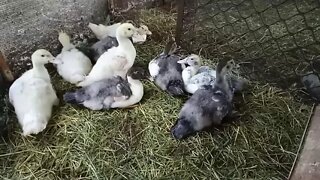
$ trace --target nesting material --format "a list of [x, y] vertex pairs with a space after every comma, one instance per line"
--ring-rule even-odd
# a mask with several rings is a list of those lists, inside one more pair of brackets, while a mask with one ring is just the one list
[[[55, 110], [52, 119], [44, 132], [34, 137], [22, 138], [17, 123], [11, 128], [9, 140], [6, 144], [1, 144], [0, 165], [0, 176], [16, 179], [26, 178], [53, 179], [73, 179], [77, 178], [88, 179], [153, 179], [157, 178], [170, 179], [183, 179], [212, 177], [218, 179], [267, 179], [271, 177], [277, 179], [285, 179], [288, 175], [296, 154], [311, 108], [294, 100], [290, 94], [268, 84], [260, 84], [256, 82], [251, 82], [247, 90], [236, 97], [235, 109], [239, 111], [239, 116], [232, 119], [226, 119], [224, 124], [207, 132], [203, 132], [183, 141], [173, 140], [169, 131], [176, 119], [179, 111], [186, 98], [175, 98], [162, 91], [149, 81], [144, 81], [145, 91], [144, 97], [136, 108], [105, 111], [93, 111], [65, 104]], [[150, 27], [153, 34], [145, 44], [137, 45], [137, 58], [135, 64], [147, 68], [148, 62], [163, 50], [168, 36], [173, 33], [175, 22], [175, 14], [152, 10], [142, 10], [138, 15], [141, 21]], [[53, 77], [53, 83], [59, 95], [74, 87], [64, 81], [55, 73], [52, 73]], [[215, 64], [217, 60], [205, 61], [205, 64]]]

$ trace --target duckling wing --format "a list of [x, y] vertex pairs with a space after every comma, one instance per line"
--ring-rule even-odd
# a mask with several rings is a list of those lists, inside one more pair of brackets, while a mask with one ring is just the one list
[[108, 36], [104, 38], [92, 45], [91, 47], [93, 54], [94, 61], [97, 61], [100, 56], [105, 52], [109, 50], [110, 48], [118, 46], [118, 42], [115, 37], [112, 37]]
[[189, 106], [193, 107], [188, 110], [191, 117], [192, 113], [193, 114], [197, 115], [193, 118], [196, 119], [202, 123], [201, 121], [206, 121], [210, 120], [213, 124], [220, 124], [222, 120], [231, 110], [232, 106], [230, 102], [228, 102], [227, 98], [223, 92], [217, 89], [212, 89], [211, 86], [203, 89], [198, 89], [191, 97], [191, 98], [186, 102], [190, 104]]
[[99, 81], [96, 82], [85, 88], [88, 95], [89, 93], [91, 97], [93, 95], [96, 96], [104, 96], [102, 97], [111, 96], [122, 96], [123, 94], [131, 96], [130, 95], [132, 94], [128, 83], [119, 76], [115, 76], [117, 77], [114, 77], [106, 79]]
[[15, 110], [18, 115], [22, 113], [22, 114], [26, 113], [31, 110], [38, 111], [40, 112], [38, 113], [49, 113], [52, 106], [56, 97], [55, 92], [53, 89], [51, 84], [44, 80], [40, 78], [33, 78], [26, 81], [20, 81], [13, 85], [9, 90], [9, 94], [10, 100], [15, 108]]
[[200, 86], [205, 85], [209, 85], [213, 84], [216, 78], [207, 72], [202, 72], [204, 73], [197, 74], [192, 77], [189, 81], [190, 84], [196, 84]]
[[152, 78], [154, 78], [158, 75], [161, 68], [162, 67], [164, 67], [165, 62], [162, 61], [166, 61], [166, 57], [168, 56], [163, 53], [161, 53], [161, 54], [157, 56], [152, 60], [149, 62], [148, 67], [149, 72]]
[[211, 69], [209, 66], [202, 66], [198, 69], [197, 73], [209, 72]]

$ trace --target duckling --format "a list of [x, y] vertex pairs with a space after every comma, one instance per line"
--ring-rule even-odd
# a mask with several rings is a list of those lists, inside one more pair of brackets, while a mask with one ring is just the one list
[[320, 75], [316, 73], [311, 72], [305, 75], [301, 78], [302, 83], [304, 86], [306, 90], [310, 95], [312, 98], [319, 102], [320, 102]]
[[[107, 37], [116, 37], [116, 31], [119, 26], [124, 23], [117, 23], [107, 26], [106, 26], [102, 24], [97, 25], [92, 23], [89, 23], [88, 27], [90, 28], [99, 40], [102, 40]], [[151, 35], [152, 33], [146, 25], [142, 24], [140, 26], [135, 33], [132, 38], [133, 43], [142, 43], [146, 41], [146, 39], [147, 35]], [[133, 22], [131, 21], [126, 21], [126, 23], [130, 23], [133, 24]], [[115, 40], [117, 39], [112, 39]]]
[[[91, 46], [90, 49], [92, 56], [93, 61], [96, 62], [99, 57], [105, 52], [109, 49], [113, 47], [118, 46], [118, 42], [115, 36], [106, 36]], [[141, 44], [146, 41], [147, 35], [151, 35], [152, 33], [148, 28], [147, 26], [143, 25], [141, 25], [134, 34], [132, 38], [132, 42], [135, 43]]]
[[141, 24], [139, 28], [138, 28], [136, 33], [133, 35], [132, 39], [133, 43], [136, 43], [141, 44], [146, 41], [147, 37], [147, 35], [152, 35], [152, 33], [146, 25]]
[[88, 27], [89, 27], [98, 39], [101, 40], [106, 37], [108, 36], [115, 37], [116, 37], [116, 29], [122, 24], [120, 23], [115, 23], [111, 25], [107, 26], [106, 26], [102, 24], [96, 25], [98, 24], [89, 23]]
[[9, 98], [10, 102], [14, 107], [16, 115], [17, 113], [18, 120], [22, 128], [24, 137], [31, 134], [37, 134], [45, 129], [48, 122], [51, 116], [52, 111], [52, 107], [59, 104], [59, 100], [56, 95], [55, 91], [52, 86], [49, 74], [47, 70], [44, 65], [55, 60], [51, 53], [43, 49], [39, 49], [32, 54], [32, 60], [33, 68], [26, 72], [13, 83], [9, 90]]
[[164, 52], [150, 61], [148, 67], [150, 75], [150, 80], [155, 82], [155, 84], [163, 90], [168, 92], [171, 95], [177, 96], [182, 95], [184, 95], [184, 86], [182, 77], [181, 72], [182, 74], [182, 68], [181, 64], [177, 63], [179, 61], [180, 57], [176, 55], [173, 54], [175, 50], [176, 47], [172, 45], [176, 45], [173, 39], [169, 41], [165, 48]]
[[216, 71], [212, 69], [207, 66], [201, 66], [201, 60], [199, 56], [195, 54], [192, 54], [186, 58], [182, 60], [178, 61], [178, 63], [183, 64], [190, 65], [182, 70], [182, 77], [184, 84], [185, 89], [188, 93], [192, 94], [200, 87], [204, 85], [211, 85], [214, 83], [215, 79]]
[[60, 42], [63, 46], [61, 53], [56, 57], [53, 63], [56, 64], [57, 69], [59, 76], [60, 74], [63, 78], [63, 79], [73, 84], [76, 84], [84, 80], [85, 76], [89, 73], [92, 68], [92, 64], [89, 58], [75, 47], [70, 41], [70, 37], [65, 33], [60, 31], [59, 36], [59, 40]]
[[123, 79], [122, 77], [118, 76], [94, 82], [88, 86], [84, 87], [73, 92], [68, 92], [64, 94], [64, 102], [82, 105], [92, 110], [97, 110], [115, 108], [122, 108], [130, 106], [137, 103], [142, 99], [143, 93], [143, 86], [141, 82], [137, 79], [137, 73], [130, 70], [127, 76], [127, 80]]
[[199, 88], [183, 106], [179, 114], [179, 117], [175, 124], [171, 129], [172, 136], [176, 139], [180, 139], [184, 138], [213, 124], [217, 125], [221, 124], [223, 118], [232, 112], [232, 105], [233, 93], [226, 76], [227, 73], [231, 71], [235, 64], [233, 60], [228, 61], [220, 61], [217, 67], [216, 72], [216, 80], [213, 85], [206, 85]]
[[112, 77], [118, 75], [124, 78], [131, 67], [134, 63], [136, 55], [136, 50], [129, 38], [132, 37], [136, 30], [132, 24], [128, 23], [122, 23], [117, 30], [117, 39], [119, 46], [111, 48], [106, 52], [101, 55], [97, 62], [93, 67], [90, 73], [86, 76], [84, 81], [80, 82], [77, 86], [81, 86], [81, 87], [89, 85], [93, 82]]

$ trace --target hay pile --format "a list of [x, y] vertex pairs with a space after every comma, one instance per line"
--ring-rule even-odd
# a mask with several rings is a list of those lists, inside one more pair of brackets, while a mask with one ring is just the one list
[[[34, 137], [22, 138], [19, 127], [16, 122], [11, 128], [9, 139], [1, 144], [0, 161], [0, 177], [14, 179], [112, 179], [183, 179], [212, 177], [218, 179], [241, 179], [250, 178], [259, 179], [276, 178], [283, 179], [287, 177], [295, 157], [304, 128], [311, 110], [310, 106], [296, 102], [290, 94], [268, 85], [252, 83], [247, 91], [237, 97], [236, 106], [241, 115], [236, 119], [230, 120], [223, 125], [208, 132], [203, 132], [184, 141], [176, 141], [172, 139], [169, 130], [176, 119], [179, 111], [186, 98], [174, 98], [163, 92], [150, 82], [145, 80], [145, 95], [139, 106], [132, 109], [102, 111], [96, 112], [62, 103], [60, 107], [55, 109], [53, 117], [45, 131]], [[149, 60], [162, 51], [166, 38], [174, 29], [174, 18], [172, 14], [152, 9], [141, 11], [138, 17], [154, 31], [151, 40], [142, 45], [137, 45], [137, 63], [146, 67]], [[61, 79], [57, 74], [52, 72], [53, 83], [60, 96], [65, 91], [73, 87]]]

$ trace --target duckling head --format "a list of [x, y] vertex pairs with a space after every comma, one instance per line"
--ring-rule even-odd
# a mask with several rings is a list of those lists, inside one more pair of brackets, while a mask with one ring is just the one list
[[191, 122], [185, 118], [184, 117], [180, 117], [176, 122], [174, 126], [172, 127], [170, 131], [171, 131], [171, 135], [176, 139], [183, 139], [195, 133], [196, 132]]
[[124, 23], [122, 24], [117, 28], [116, 32], [117, 36], [122, 37], [128, 38], [132, 37], [137, 30], [133, 25], [134, 24], [128, 23]]
[[149, 75], [149, 74], [144, 68], [140, 67], [133, 67], [131, 68], [130, 68], [127, 74], [127, 78], [130, 79], [139, 80], [148, 79]]
[[222, 75], [224, 75], [231, 71], [232, 69], [236, 67], [235, 61], [233, 60], [221, 60], [218, 64], [216, 70], [216, 72]]
[[184, 59], [183, 59], [177, 62], [180, 64], [185, 64], [191, 66], [201, 66], [201, 61], [199, 56], [195, 54], [192, 54], [190, 55]]
[[138, 31], [140, 32], [140, 34], [152, 35], [152, 33], [146, 25], [141, 24], [139, 28], [138, 27]]
[[34, 64], [46, 64], [50, 62], [53, 62], [55, 58], [50, 52], [44, 49], [39, 49], [37, 50], [33, 53], [31, 57], [33, 65]]

